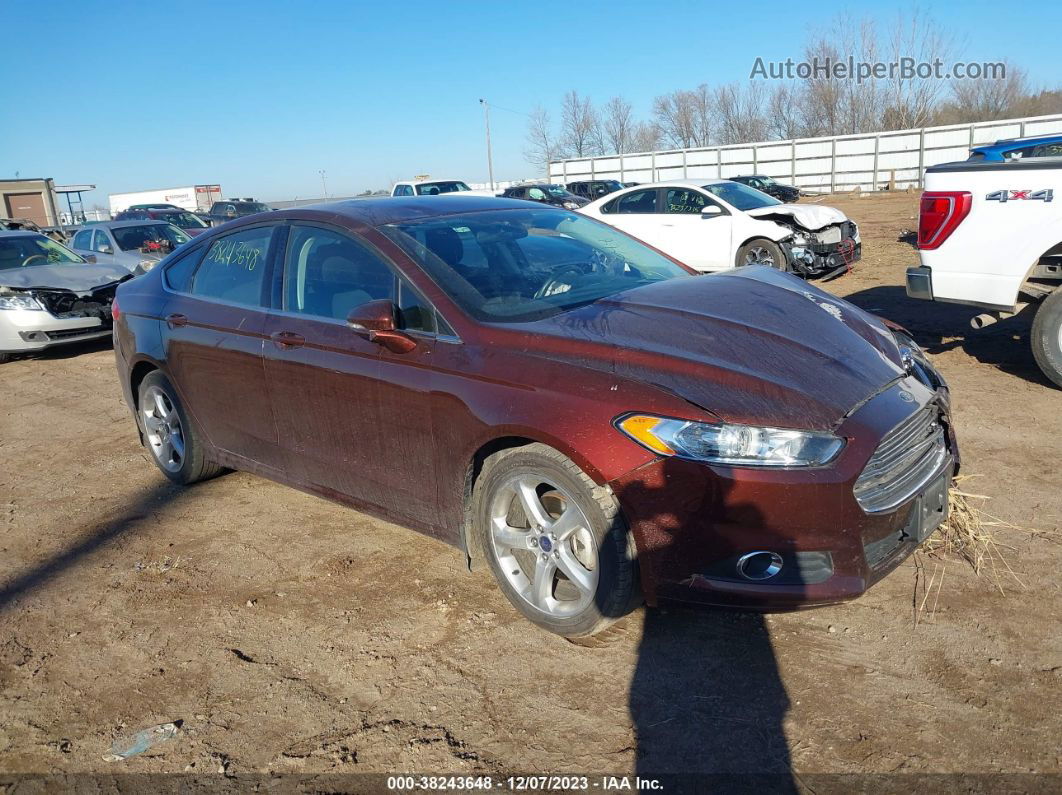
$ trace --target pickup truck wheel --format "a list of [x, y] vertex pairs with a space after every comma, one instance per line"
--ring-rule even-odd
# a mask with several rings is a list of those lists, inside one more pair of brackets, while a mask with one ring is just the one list
[[738, 250], [735, 263], [737, 267], [756, 264], [760, 264], [784, 271], [789, 271], [788, 261], [780, 247], [772, 241], [765, 239], [755, 239], [746, 243]]
[[1031, 343], [1035, 360], [1045, 375], [1057, 386], [1062, 387], [1062, 287], [1047, 297], [1037, 310], [1032, 327]]
[[555, 449], [537, 443], [502, 451], [488, 458], [472, 492], [473, 528], [496, 581], [509, 601], [532, 622], [549, 631], [570, 638], [598, 635], [640, 603], [638, 573], [632, 537], [612, 493], [589, 478], [576, 464]]

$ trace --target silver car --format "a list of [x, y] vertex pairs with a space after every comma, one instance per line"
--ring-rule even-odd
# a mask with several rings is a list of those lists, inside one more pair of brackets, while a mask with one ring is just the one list
[[146, 220], [129, 220], [98, 223], [80, 229], [74, 236], [70, 247], [81, 256], [95, 256], [97, 263], [120, 265], [135, 274], [146, 272], [171, 251], [192, 239], [183, 231], [174, 225], [164, 221]]
[[37, 351], [56, 345], [109, 336], [112, 328], [111, 306], [118, 284], [133, 277], [123, 266], [94, 264], [40, 233], [25, 231], [0, 231], [0, 364], [13, 354]]

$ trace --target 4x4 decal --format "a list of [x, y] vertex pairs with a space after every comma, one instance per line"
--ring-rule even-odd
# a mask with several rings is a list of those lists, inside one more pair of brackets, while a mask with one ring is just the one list
[[1053, 201], [1053, 189], [1047, 189], [1038, 191], [1026, 190], [998, 190], [987, 194], [985, 198], [988, 201], [994, 201], [1005, 202], [1013, 200], [1038, 200], [1048, 202]]

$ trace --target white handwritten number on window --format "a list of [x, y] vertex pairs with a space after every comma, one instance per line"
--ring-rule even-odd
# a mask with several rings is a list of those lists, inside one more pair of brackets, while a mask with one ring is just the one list
[[221, 264], [246, 268], [249, 271], [253, 271], [257, 265], [261, 252], [259, 248], [254, 247], [243, 241], [218, 241], [211, 250], [208, 259]]

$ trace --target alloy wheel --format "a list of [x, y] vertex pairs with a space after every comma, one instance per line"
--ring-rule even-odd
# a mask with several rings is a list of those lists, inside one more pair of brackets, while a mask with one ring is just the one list
[[596, 593], [599, 576], [597, 544], [586, 516], [569, 494], [543, 476], [532, 474], [519, 474], [504, 482], [496, 491], [490, 506], [490, 534], [493, 550], [505, 578], [522, 599], [534, 608], [554, 618], [570, 616], [579, 613], [592, 603]]
[[761, 264], [773, 267], [777, 267], [773, 254], [764, 247], [760, 246], [755, 246], [747, 250], [745, 260], [745, 265]]
[[161, 466], [169, 472], [178, 472], [184, 463], [185, 453], [185, 439], [179, 415], [171, 399], [164, 390], [156, 386], [152, 386], [145, 391], [141, 409], [142, 419], [150, 449]]

